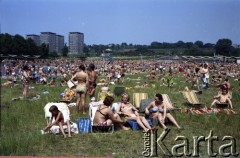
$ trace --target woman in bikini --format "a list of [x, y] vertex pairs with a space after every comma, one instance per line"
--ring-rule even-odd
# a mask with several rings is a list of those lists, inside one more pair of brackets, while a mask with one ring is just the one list
[[127, 130], [130, 129], [124, 126], [123, 125], [124, 122], [122, 121], [118, 115], [113, 114], [112, 110], [108, 107], [113, 104], [114, 98], [110, 96], [107, 96], [104, 100], [102, 105], [99, 106], [95, 114], [94, 120], [93, 121], [95, 125], [102, 126], [107, 126], [112, 125], [113, 122], [117, 123], [123, 130]]
[[129, 101], [130, 99], [128, 94], [124, 93], [123, 95], [122, 93], [122, 99], [121, 97], [122, 102], [121, 103], [118, 107], [116, 112], [120, 115], [124, 115], [125, 119], [129, 120], [133, 120], [137, 121], [138, 125], [144, 129], [144, 131], [147, 131], [151, 130], [151, 127], [145, 118], [146, 117], [140, 116], [139, 117], [138, 111]]
[[88, 76], [86, 72], [85, 71], [85, 67], [82, 63], [79, 67], [79, 69], [80, 71], [76, 73], [72, 76], [71, 80], [74, 84], [74, 79], [78, 81], [76, 88], [77, 104], [76, 102], [77, 106], [77, 107], [80, 112], [81, 108], [83, 110], [83, 114], [86, 114], [86, 95], [88, 84]]
[[165, 130], [167, 130], [168, 129], [164, 122], [166, 117], [167, 118], [176, 126], [176, 127], [180, 129], [181, 128], [178, 124], [174, 118], [167, 110], [166, 106], [163, 102], [163, 98], [161, 94], [157, 93], [155, 97], [155, 101], [151, 102], [145, 109], [145, 112], [148, 116], [150, 113], [149, 109], [151, 109], [152, 117], [154, 118], [158, 118], [158, 120], [164, 129]]

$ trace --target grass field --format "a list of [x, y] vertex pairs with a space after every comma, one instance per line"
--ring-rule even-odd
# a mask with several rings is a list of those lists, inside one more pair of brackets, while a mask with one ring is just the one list
[[[143, 134], [142, 130], [136, 131], [131, 130], [127, 131], [116, 130], [113, 134], [79, 134], [75, 135], [71, 138], [64, 140], [62, 135], [55, 135], [49, 134], [45, 135], [41, 135], [40, 131], [46, 124], [43, 108], [49, 102], [54, 102], [59, 100], [60, 94], [67, 87], [47, 87], [40, 85], [30, 85], [35, 87], [29, 96], [30, 97], [40, 93], [41, 99], [37, 101], [19, 100], [13, 102], [11, 98], [20, 96], [23, 87], [20, 85], [13, 88], [1, 87], [1, 130], [0, 155], [4, 155], [11, 156], [15, 155], [44, 156], [102, 156], [125, 157], [143, 157], [142, 153], [144, 145]], [[224, 113], [205, 115], [195, 115], [187, 113], [173, 112], [172, 114], [184, 129], [179, 131], [171, 124], [167, 126], [172, 129], [163, 142], [170, 148], [175, 144], [180, 144], [175, 141], [176, 136], [184, 136], [188, 138], [190, 151], [193, 151], [193, 136], [209, 136], [210, 130], [213, 130], [213, 135], [218, 136], [218, 141], [214, 141], [214, 151], [219, 154], [218, 149], [223, 144], [229, 143], [230, 140], [222, 141], [223, 136], [232, 136], [236, 141], [236, 151], [240, 152], [240, 93], [238, 83], [230, 79], [231, 84], [234, 85], [232, 102], [237, 115], [228, 115]], [[184, 78], [181, 73], [174, 81], [178, 84], [170, 88], [160, 85], [160, 81], [155, 81], [156, 87], [152, 88], [150, 83], [149, 88], [141, 89], [131, 89], [127, 91], [131, 97], [134, 92], [146, 92], [151, 99], [157, 93], [164, 93], [168, 94], [172, 102], [175, 102], [179, 107], [186, 108], [185, 101], [181, 92], [189, 84], [184, 82]], [[203, 95], [198, 95], [199, 100], [205, 103], [209, 106], [213, 100], [212, 97], [217, 94], [217, 90], [212, 84], [209, 89], [203, 91]], [[200, 142], [200, 157], [208, 157], [207, 148], [207, 142]], [[87, 117], [87, 115], [83, 115], [71, 108], [71, 120], [75, 122], [80, 117]], [[136, 83], [135, 79], [122, 84], [127, 87], [134, 87]], [[147, 74], [142, 74], [138, 75], [128, 75], [125, 77], [134, 78], [143, 77]], [[158, 149], [159, 157], [164, 157], [162, 152]], [[158, 134], [162, 133], [162, 128], [158, 126]], [[42, 94], [45, 90], [49, 91], [49, 94]], [[115, 97], [116, 102], [120, 100], [120, 97]], [[230, 151], [230, 146], [224, 151], [226, 152]], [[112, 91], [115, 85], [110, 85]], [[144, 79], [139, 82], [144, 83]], [[100, 90], [98, 86], [97, 92]]]

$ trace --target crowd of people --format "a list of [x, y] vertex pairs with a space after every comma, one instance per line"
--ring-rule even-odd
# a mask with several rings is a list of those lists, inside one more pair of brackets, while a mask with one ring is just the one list
[[[13, 61], [4, 60], [1, 65], [1, 77], [6, 79], [6, 82], [2, 83], [2, 86], [14, 87], [16, 85], [22, 84], [23, 86], [22, 96], [25, 97], [28, 95], [29, 86], [30, 82], [47, 86], [63, 86], [71, 82], [74, 88], [70, 90], [75, 92], [77, 100], [76, 105], [77, 109], [85, 114], [86, 114], [87, 106], [86, 99], [89, 95], [91, 101], [95, 101], [98, 76], [103, 76], [106, 78], [99, 80], [99, 83], [108, 81], [111, 82], [115, 82], [118, 84], [124, 83], [126, 74], [130, 74], [147, 73], [146, 78], [149, 82], [157, 80], [161, 81], [163, 86], [173, 86], [175, 81], [175, 77], [178, 73], [182, 73], [184, 75], [186, 84], [192, 90], [196, 90], [198, 94], [203, 94], [203, 89], [207, 89], [212, 85], [216, 83], [221, 90], [221, 93], [214, 97], [214, 101], [212, 102], [212, 106], [216, 103], [229, 103], [231, 108], [233, 108], [231, 97], [228, 92], [232, 87], [227, 78], [232, 78], [239, 83], [240, 79], [240, 65], [235, 63], [199, 63], [184, 61], [175, 61], [169, 62], [150, 60], [145, 61], [145, 60], [134, 61], [126, 60], [116, 60], [113, 65], [107, 61], [101, 60], [86, 60], [86, 61], [66, 59], [58, 59], [54, 60], [46, 59], [35, 59], [27, 61], [18, 59]], [[96, 114], [95, 124], [108, 125], [114, 122], [118, 123], [121, 128], [126, 130], [128, 128], [122, 125], [123, 121], [121, 120], [122, 114], [126, 120], [136, 120], [140, 127], [147, 131], [152, 129], [144, 117], [139, 115], [136, 108], [130, 103], [130, 99], [128, 94], [123, 94], [120, 106], [114, 114], [106, 108], [111, 105], [114, 99], [110, 96], [102, 98], [104, 99], [103, 105], [100, 106]], [[181, 128], [171, 114], [166, 109], [162, 102], [161, 94], [156, 94], [155, 101], [149, 104], [145, 110], [147, 114], [157, 119], [163, 128], [167, 130], [167, 126], [164, 123], [165, 118], [168, 118], [177, 128]], [[144, 88], [148, 87], [148, 83], [146, 81], [141, 85], [136, 85], [135, 88]], [[56, 78], [60, 78], [60, 82], [56, 82]], [[55, 115], [61, 120], [61, 115]], [[46, 127], [47, 130], [52, 124]], [[61, 124], [61, 121], [56, 122]], [[150, 108], [152, 109], [150, 113]]]

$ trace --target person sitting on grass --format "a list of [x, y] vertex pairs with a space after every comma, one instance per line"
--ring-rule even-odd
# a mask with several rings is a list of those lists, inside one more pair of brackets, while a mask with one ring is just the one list
[[[50, 129], [53, 125], [59, 125], [61, 131], [65, 139], [66, 137], [66, 135], [63, 129], [63, 125], [67, 125], [68, 133], [68, 137], [71, 137], [70, 124], [69, 120], [70, 120], [69, 116], [68, 118], [65, 118], [66, 116], [65, 117], [61, 111], [60, 112], [57, 106], [53, 105], [52, 105], [49, 110], [50, 111], [52, 115], [51, 122], [49, 123], [48, 124], [43, 130], [45, 132]], [[52, 120], [54, 119], [55, 121]]]
[[151, 102], [145, 109], [145, 114], [149, 115], [150, 114], [150, 110], [148, 109], [151, 109], [152, 117], [153, 118], [157, 118], [159, 122], [162, 126], [164, 129], [165, 130], [169, 129], [168, 128], [165, 124], [165, 119], [167, 118], [179, 129], [181, 128], [178, 124], [174, 118], [169, 112], [169, 110], [168, 112], [166, 106], [163, 102], [163, 98], [162, 95], [158, 93], [158, 94], [155, 95], [155, 101]]
[[218, 96], [214, 96], [214, 99], [211, 105], [211, 107], [217, 103], [218, 104], [228, 103], [229, 104], [231, 109], [233, 109], [232, 103], [231, 100], [231, 95], [229, 94], [227, 89], [222, 89], [222, 93], [217, 95]]
[[7, 86], [12, 87], [14, 86], [14, 81], [13, 83], [12, 79], [8, 79], [8, 80], [0, 85], [4, 86], [9, 87]]
[[123, 93], [125, 94], [122, 94], [121, 103], [118, 107], [116, 112], [120, 115], [123, 115], [124, 117], [124, 119], [129, 120], [133, 120], [137, 121], [138, 125], [146, 131], [146, 132], [152, 129], [151, 127], [145, 118], [146, 117], [141, 116], [138, 114], [138, 110], [129, 102], [130, 99], [128, 94], [127, 93]]
[[126, 130], [130, 129], [126, 127], [122, 124], [124, 123], [120, 118], [118, 115], [113, 114], [112, 110], [109, 108], [112, 104], [114, 100], [115, 99], [111, 96], [106, 96], [106, 97], [103, 102], [98, 108], [95, 114], [94, 120], [93, 121], [94, 125], [103, 126], [107, 126], [112, 125], [113, 122], [117, 123], [117, 125], [119, 125], [121, 129]]
[[56, 86], [56, 81], [55, 77], [52, 77], [52, 78], [49, 83], [46, 84], [51, 87]]
[[145, 81], [143, 85], [137, 85], [133, 88], [147, 88], [148, 87], [148, 83], [146, 82]]

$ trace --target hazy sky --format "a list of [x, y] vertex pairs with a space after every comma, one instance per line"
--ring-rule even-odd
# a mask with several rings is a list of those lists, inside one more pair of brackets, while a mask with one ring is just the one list
[[25, 37], [28, 34], [40, 34], [40, 32], [53, 32], [65, 36], [65, 42], [68, 42], [68, 32], [82, 32], [85, 36], [85, 42], [87, 45], [92, 44], [109, 44], [111, 43], [120, 44], [124, 42], [135, 44], [149, 44], [154, 41], [163, 42], [176, 42], [180, 40], [187, 42], [194, 42], [199, 39], [205, 43], [216, 43], [218, 39], [225, 38], [231, 39], [233, 43], [240, 44], [240, 0], [0, 0], [0, 9], [1, 33], [8, 33], [14, 35], [19, 34]]

